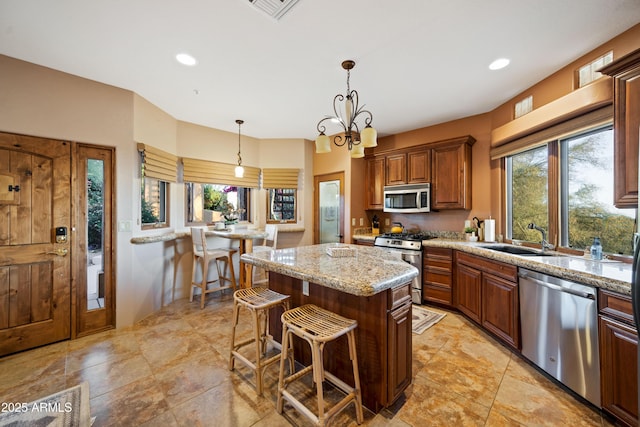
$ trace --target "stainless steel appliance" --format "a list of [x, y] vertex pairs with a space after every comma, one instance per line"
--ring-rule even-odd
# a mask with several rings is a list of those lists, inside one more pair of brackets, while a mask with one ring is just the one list
[[521, 316], [522, 342], [522, 354], [553, 377], [598, 407], [601, 403], [597, 313], [597, 294], [595, 288], [520, 268], [519, 273], [519, 289]]
[[423, 259], [423, 250], [422, 241], [433, 238], [422, 233], [388, 233], [377, 236], [375, 239], [374, 246], [382, 248], [397, 254], [404, 261], [418, 269], [419, 275], [412, 280], [412, 301], [416, 304], [422, 304], [422, 281]]
[[384, 186], [384, 201], [383, 212], [411, 213], [430, 212], [430, 184], [426, 183], [423, 184]]

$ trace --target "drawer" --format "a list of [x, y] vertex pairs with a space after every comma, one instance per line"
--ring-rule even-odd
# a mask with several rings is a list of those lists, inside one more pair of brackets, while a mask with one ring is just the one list
[[459, 251], [456, 252], [456, 259], [457, 263], [464, 264], [472, 268], [493, 274], [501, 277], [507, 280], [514, 282], [518, 282], [517, 273], [517, 267], [513, 265], [487, 259]]
[[424, 271], [424, 284], [434, 284], [442, 286], [451, 289], [452, 278], [451, 271], [444, 270], [440, 269], [431, 269]]
[[598, 289], [598, 299], [599, 313], [602, 315], [608, 316], [633, 326], [635, 327], [631, 297], [602, 289]]
[[407, 284], [394, 288], [390, 289], [388, 293], [388, 309], [391, 310], [411, 300], [411, 284]]
[[448, 305], [452, 305], [452, 293], [450, 288], [440, 287], [441, 286], [423, 285], [423, 297], [426, 301], [435, 302]]

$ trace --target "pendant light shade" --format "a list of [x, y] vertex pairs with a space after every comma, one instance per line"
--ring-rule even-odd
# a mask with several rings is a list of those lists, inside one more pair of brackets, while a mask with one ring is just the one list
[[369, 125], [361, 132], [361, 140], [363, 148], [371, 148], [377, 146], [377, 131]]
[[317, 138], [315, 142], [316, 148], [316, 153], [327, 153], [331, 151], [330, 140], [328, 136], [323, 133], [321, 133]]
[[364, 148], [365, 148], [362, 143], [357, 145], [353, 145], [350, 154], [351, 152], [351, 158], [360, 158], [364, 157], [365, 153], [364, 152]]

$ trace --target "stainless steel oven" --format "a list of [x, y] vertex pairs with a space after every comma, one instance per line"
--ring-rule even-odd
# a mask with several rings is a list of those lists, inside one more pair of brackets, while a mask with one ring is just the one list
[[416, 304], [422, 304], [422, 282], [423, 260], [423, 250], [422, 241], [431, 238], [420, 233], [415, 234], [403, 233], [388, 233], [377, 236], [374, 243], [375, 246], [397, 254], [404, 261], [418, 269], [418, 275], [412, 280], [412, 302]]

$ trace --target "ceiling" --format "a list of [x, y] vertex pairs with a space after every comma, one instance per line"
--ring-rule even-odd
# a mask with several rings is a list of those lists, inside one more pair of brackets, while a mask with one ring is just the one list
[[[237, 133], [236, 119], [244, 119], [242, 133], [256, 138], [316, 138], [316, 122], [333, 112], [333, 96], [346, 92], [346, 73], [339, 64], [347, 58], [357, 61], [351, 73], [351, 88], [359, 92], [360, 100], [373, 114], [373, 124], [380, 136], [388, 135], [490, 111], [577, 58], [640, 22], [640, 0], [398, 0], [300, 0], [278, 21], [255, 9], [248, 0], [30, 0], [1, 0], [0, 5], [0, 53], [135, 92], [179, 120]], [[187, 51], [199, 61], [196, 67], [187, 67], [176, 62], [175, 55]], [[512, 63], [505, 69], [490, 72], [488, 64], [499, 57], [508, 57]]]

